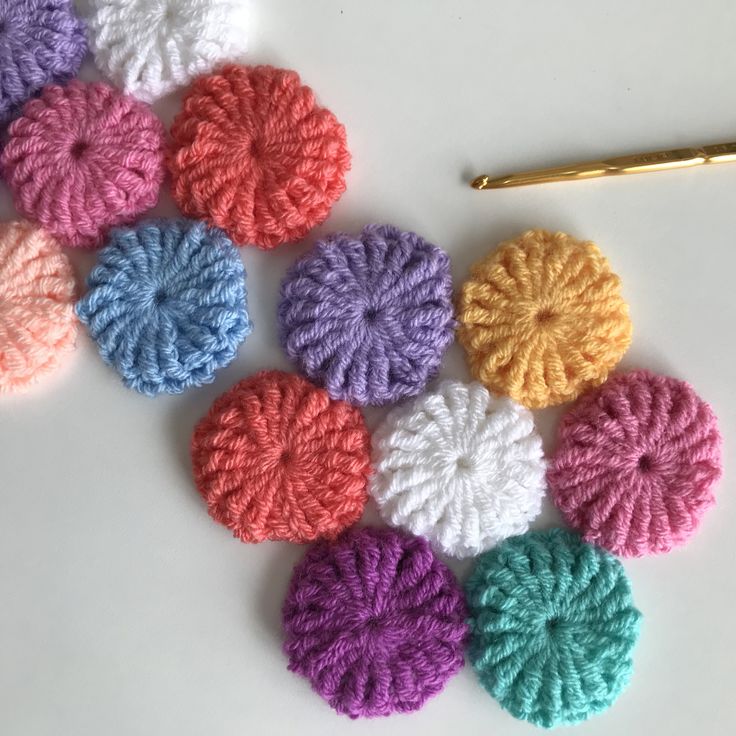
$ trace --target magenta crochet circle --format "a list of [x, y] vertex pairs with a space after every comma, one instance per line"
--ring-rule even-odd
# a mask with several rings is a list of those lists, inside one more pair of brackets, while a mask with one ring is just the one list
[[365, 528], [349, 531], [333, 543], [323, 542], [312, 547], [295, 569], [283, 610], [285, 650], [289, 658], [289, 669], [308, 678], [314, 689], [338, 712], [356, 718], [415, 711], [440, 690], [463, 665], [463, 647], [467, 634], [465, 599], [451, 571], [434, 556], [426, 540], [393, 530]]
[[632, 557], [665, 552], [686, 541], [696, 529], [703, 514], [714, 502], [713, 488], [721, 474], [721, 439], [714, 413], [686, 382], [641, 370], [614, 376], [603, 386], [585, 395], [563, 418], [559, 433], [559, 445], [548, 467], [548, 480], [553, 499], [569, 524], [580, 531], [586, 540], [619, 555]]
[[148, 106], [101, 83], [85, 83], [75, 80], [64, 87], [51, 85], [44, 88], [39, 99], [32, 100], [25, 105], [22, 116], [10, 125], [8, 143], [2, 153], [2, 167], [19, 212], [29, 219], [37, 222], [68, 246], [99, 247], [109, 227], [127, 224], [156, 204], [164, 175], [164, 128]]

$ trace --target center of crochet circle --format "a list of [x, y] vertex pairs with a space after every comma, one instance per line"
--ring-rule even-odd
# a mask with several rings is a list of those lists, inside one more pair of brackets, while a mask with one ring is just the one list
[[559, 632], [561, 628], [561, 621], [558, 617], [553, 616], [546, 621], [545, 626], [546, 631], [549, 636], [553, 636]]
[[162, 22], [169, 24], [176, 20], [177, 16], [177, 11], [173, 3], [169, 2], [164, 2], [161, 8], [161, 18]]
[[376, 635], [380, 635], [384, 629], [384, 622], [382, 618], [379, 614], [370, 614], [368, 618], [365, 621], [365, 626], [368, 631]]
[[83, 140], [78, 140], [73, 143], [70, 152], [71, 155], [74, 160], [80, 160], [89, 148], [89, 144]]
[[365, 309], [363, 316], [364, 320], [368, 323], [374, 323], [378, 316], [378, 310], [374, 308], [370, 307]]
[[263, 157], [264, 153], [264, 148], [261, 142], [257, 138], [253, 138], [250, 142], [248, 148], [250, 156], [254, 159], [259, 159]]
[[551, 309], [547, 308], [542, 308], [536, 313], [535, 317], [535, 321], [538, 325], [543, 326], [548, 324], [557, 316]]
[[643, 474], [649, 472], [652, 468], [652, 460], [650, 456], [646, 454], [642, 454], [638, 461], [638, 465], [639, 469]]
[[456, 461], [456, 465], [459, 470], [468, 470], [472, 469], [473, 465], [472, 460], [465, 456], [459, 456]]
[[156, 306], [159, 306], [165, 302], [168, 297], [167, 293], [164, 288], [160, 287], [155, 292], [153, 297], [153, 301]]
[[288, 448], [284, 448], [281, 453], [279, 457], [279, 465], [288, 465], [292, 458], [292, 454]]

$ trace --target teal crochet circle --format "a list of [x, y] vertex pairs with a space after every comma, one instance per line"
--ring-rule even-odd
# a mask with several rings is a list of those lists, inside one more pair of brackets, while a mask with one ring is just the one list
[[560, 529], [514, 536], [480, 557], [465, 587], [471, 619], [470, 659], [483, 687], [513, 716], [547, 728], [581, 722], [611, 706], [628, 682], [632, 671], [632, 653], [638, 637], [641, 615], [633, 604], [629, 581], [620, 562], [605, 551], [583, 542], [576, 534]]

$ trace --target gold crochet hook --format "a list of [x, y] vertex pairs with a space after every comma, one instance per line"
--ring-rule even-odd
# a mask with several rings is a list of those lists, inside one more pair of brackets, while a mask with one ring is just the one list
[[496, 189], [562, 181], [580, 180], [606, 176], [612, 176], [659, 171], [697, 166], [702, 164], [736, 162], [736, 142], [704, 146], [697, 148], [684, 148], [628, 155], [600, 161], [586, 162], [513, 174], [495, 178], [485, 175], [478, 176], [470, 183], [475, 190]]

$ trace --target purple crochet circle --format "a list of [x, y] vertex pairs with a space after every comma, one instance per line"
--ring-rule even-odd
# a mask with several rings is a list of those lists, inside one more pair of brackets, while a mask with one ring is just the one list
[[293, 265], [282, 283], [279, 316], [281, 342], [288, 356], [306, 376], [325, 387], [331, 396], [358, 405], [384, 405], [419, 394], [438, 372], [443, 355], [453, 338], [455, 325], [453, 314], [450, 260], [446, 253], [417, 235], [388, 225], [367, 225], [359, 236], [336, 234], [327, 237]]
[[86, 53], [87, 47], [84, 24], [76, 14], [70, 0], [0, 0], [0, 123], [6, 123], [15, 115], [24, 102], [50, 83], [63, 83], [76, 75]]
[[311, 548], [295, 569], [283, 609], [286, 654], [289, 658], [289, 669], [308, 678], [314, 689], [338, 712], [354, 718], [382, 716], [418, 710], [428, 699], [438, 693], [464, 663], [463, 650], [468, 630], [466, 622], [467, 612], [463, 594], [451, 571], [434, 556], [427, 541], [395, 530], [364, 528], [350, 530], [336, 541], [319, 543]]

